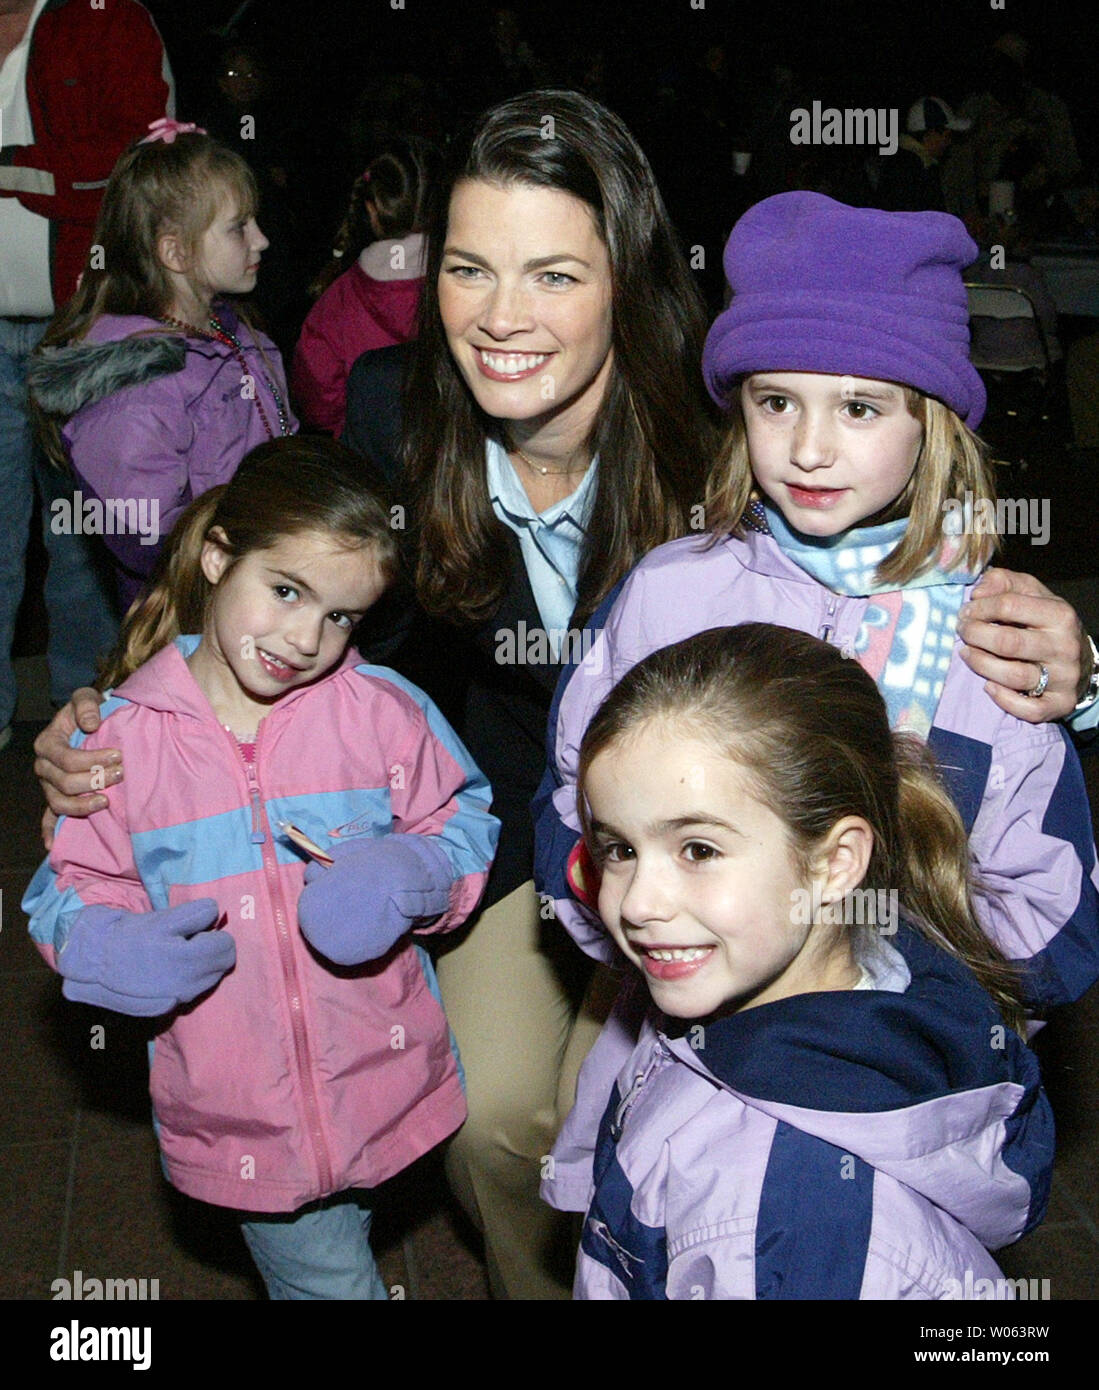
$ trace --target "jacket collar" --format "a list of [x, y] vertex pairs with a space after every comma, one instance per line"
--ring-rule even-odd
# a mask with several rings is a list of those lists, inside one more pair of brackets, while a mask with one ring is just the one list
[[688, 1026], [683, 1037], [668, 1036], [668, 1045], [678, 1057], [707, 1072], [724, 1087], [761, 1100], [834, 1112], [879, 1112], [901, 1109], [939, 1096], [1014, 1080], [1022, 1041], [1008, 1031], [1003, 1048], [973, 1046], [974, 1029], [986, 1036], [1002, 1022], [997, 1009], [964, 965], [901, 920], [891, 941], [909, 969], [912, 980], [907, 990], [840, 991], [801, 995], [748, 1009], [705, 1025], [705, 1049], [691, 1049]]
[[729, 534], [720, 541], [718, 545], [735, 555], [752, 572], [788, 582], [819, 587], [818, 582], [809, 575], [784, 553], [773, 536], [746, 530], [743, 535]]
[[[122, 683], [114, 693], [131, 702], [145, 707], [202, 721], [217, 721], [209, 701], [192, 676], [186, 660], [197, 648], [201, 639], [198, 634], [180, 635], [155, 655]], [[314, 695], [322, 687], [339, 675], [363, 662], [361, 654], [350, 645], [336, 668], [318, 680], [290, 691], [272, 706], [269, 718]]]

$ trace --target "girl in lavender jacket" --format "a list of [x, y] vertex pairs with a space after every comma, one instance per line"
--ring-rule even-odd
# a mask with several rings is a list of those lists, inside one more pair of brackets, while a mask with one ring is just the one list
[[651, 655], [630, 671], [589, 724], [580, 753], [578, 800], [585, 836], [587, 892], [628, 963], [642, 972], [652, 1004], [628, 996], [619, 1010], [645, 1013], [634, 1051], [616, 1077], [615, 1048], [600, 1039], [581, 1072], [578, 1101], [556, 1146], [542, 1193], [554, 1206], [587, 1211], [574, 1294], [581, 1299], [905, 1299], [1012, 1298], [1015, 1290], [986, 1252], [1015, 1240], [1043, 1219], [1053, 1158], [1053, 1127], [1036, 1060], [1018, 1035], [1024, 1017], [1016, 974], [987, 940], [974, 913], [965, 828], [919, 740], [890, 732], [885, 705], [867, 672], [827, 643], [788, 629], [750, 623], [703, 633]]
[[[586, 726], [614, 683], [649, 652], [704, 629], [740, 621], [768, 621], [814, 633], [859, 662], [879, 684], [892, 726], [916, 733], [937, 757], [970, 837], [970, 848], [985, 887], [978, 909], [990, 939], [1023, 969], [1027, 1003], [1034, 1014], [1076, 998], [1099, 976], [1099, 883], [1088, 802], [1076, 753], [1061, 726], [1024, 722], [1015, 711], [1041, 701], [1049, 673], [1037, 660], [1030, 694], [1000, 693], [995, 704], [962, 653], [956, 627], [963, 604], [994, 548], [995, 499], [986, 450], [974, 433], [985, 404], [984, 386], [968, 359], [968, 308], [961, 270], [977, 253], [960, 221], [941, 213], [893, 213], [847, 207], [817, 193], [780, 194], [753, 207], [733, 229], [724, 257], [733, 299], [710, 330], [702, 364], [711, 393], [729, 408], [729, 443], [710, 480], [706, 537], [672, 542], [653, 551], [629, 577], [591, 648], [559, 695], [551, 732], [550, 773], [540, 798], [536, 877], [570, 931], [594, 955], [609, 949], [602, 929], [568, 890], [564, 869], [579, 834], [574, 791], [579, 746]], [[1026, 634], [1018, 633], [1020, 656], [1027, 658]], [[1099, 701], [1079, 716], [1093, 721]]]
[[243, 1232], [273, 1298], [386, 1298], [370, 1249], [368, 1192], [454, 1132], [467, 1115], [461, 1075], [430, 962], [409, 932], [453, 930], [476, 909], [499, 831], [485, 778], [428, 698], [391, 671], [366, 665], [348, 642], [350, 630], [387, 587], [397, 561], [387, 510], [353, 454], [330, 440], [283, 440], [254, 449], [228, 486], [211, 490], [184, 513], [152, 591], [127, 620], [101, 727], [86, 746], [118, 745], [127, 756], [127, 782], [109, 787], [107, 810], [89, 819], [65, 818], [24, 902], [36, 943], [64, 979], [65, 997], [160, 1021], [151, 1055], [151, 1090], [165, 1172], [181, 1192], [243, 1213]]
[[85, 503], [100, 503], [103, 521], [95, 523], [114, 561], [122, 606], [127, 608], [144, 585], [177, 518], [192, 499], [230, 479], [246, 453], [261, 442], [296, 431], [279, 351], [227, 297], [248, 295], [255, 287], [262, 253], [269, 244], [255, 221], [258, 196], [254, 178], [244, 160], [191, 125], [161, 120], [148, 137], [122, 155], [107, 185], [91, 251], [77, 294], [55, 318], [43, 338], [29, 373], [30, 393], [38, 411], [44, 445], [56, 463], [72, 466], [86, 493]]

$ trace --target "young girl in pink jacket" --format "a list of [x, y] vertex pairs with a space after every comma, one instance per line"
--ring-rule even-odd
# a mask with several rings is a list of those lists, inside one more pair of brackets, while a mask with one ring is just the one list
[[406, 342], [415, 336], [426, 252], [422, 228], [427, 194], [436, 163], [435, 149], [424, 142], [400, 139], [378, 154], [353, 186], [349, 210], [337, 236], [331, 260], [311, 287], [320, 296], [305, 320], [294, 356], [291, 385], [304, 422], [310, 427], [341, 436], [345, 422], [347, 378], [355, 361], [365, 351]]
[[459, 1066], [428, 957], [410, 933], [458, 927], [477, 905], [494, 851], [498, 824], [489, 813], [490, 787], [428, 697], [389, 670], [366, 665], [347, 641], [352, 628], [389, 585], [397, 559], [387, 509], [354, 456], [332, 441], [284, 439], [253, 449], [229, 485], [210, 490], [184, 513], [150, 594], [130, 613], [104, 686], [112, 686], [101, 727], [86, 743], [122, 748], [129, 776], [107, 789], [108, 809], [87, 819], [65, 818], [25, 900], [33, 938], [62, 978], [66, 998], [161, 1021], [151, 1055], [151, 1093], [165, 1170], [173, 1185], [193, 1197], [241, 1211], [243, 1233], [273, 1299], [386, 1298], [369, 1246], [369, 1191], [453, 1133], [467, 1115]]

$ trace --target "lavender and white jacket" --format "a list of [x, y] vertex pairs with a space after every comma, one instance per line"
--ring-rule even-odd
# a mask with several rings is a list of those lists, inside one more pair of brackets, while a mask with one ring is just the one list
[[[668, 1019], [652, 1010], [640, 980], [625, 995], [581, 1071], [577, 1105], [558, 1139], [541, 1195], [554, 1207], [587, 1211], [574, 1290], [577, 1299], [1008, 1299], [1016, 1293], [987, 1252], [1013, 1241], [1043, 1219], [1053, 1159], [1053, 1122], [1034, 1055], [1001, 1021], [992, 1002], [965, 967], [902, 923], [869, 970], [873, 988], [795, 996], [701, 1025]], [[638, 1038], [624, 1066], [619, 1067], [624, 1036]]]

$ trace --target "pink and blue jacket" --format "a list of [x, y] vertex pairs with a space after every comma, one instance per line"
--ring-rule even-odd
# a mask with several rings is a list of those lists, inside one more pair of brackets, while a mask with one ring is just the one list
[[163, 649], [108, 697], [99, 731], [73, 739], [85, 747], [122, 747], [126, 779], [106, 792], [110, 806], [86, 819], [62, 818], [49, 859], [40, 867], [23, 900], [33, 938], [52, 966], [75, 917], [91, 903], [141, 912], [208, 897], [215, 899], [236, 942], [237, 965], [205, 996], [167, 1018], [151, 1049], [151, 1094], [168, 1178], [183, 1192], [213, 1204], [278, 1213], [350, 1187], [375, 1187], [458, 1129], [466, 1113], [458, 1056], [441, 1005], [430, 960], [416, 941], [358, 968], [334, 966], [312, 951], [298, 929], [296, 910], [307, 860], [277, 827], [291, 821], [317, 842], [401, 832], [434, 837], [454, 869], [449, 907], [427, 930], [440, 933], [459, 926], [476, 908], [493, 857], [499, 824], [489, 812], [492, 789], [427, 696], [390, 670], [365, 665], [352, 648], [333, 674], [281, 697], [260, 725], [253, 764], [247, 763], [233, 735], [222, 727], [185, 663], [200, 639], [192, 635]]
[[[579, 1300], [1012, 1299], [1018, 1291], [987, 1252], [1018, 1239], [1044, 1217], [1053, 1160], [1053, 1120], [1034, 1055], [1001, 1021], [992, 1002], [965, 967], [902, 922], [870, 974], [873, 988], [799, 995], [702, 1024], [668, 1019], [653, 1010], [640, 979], [624, 997], [581, 1071], [577, 1103], [554, 1149], [541, 1195], [555, 1208], [586, 1211], [574, 1293]], [[637, 1040], [622, 1065], [619, 1034]]]
[[[1089, 804], [1077, 754], [1060, 724], [1027, 724], [1002, 711], [984, 692], [982, 680], [960, 659], [957, 639], [928, 741], [967, 830], [976, 871], [985, 888], [976, 908], [987, 933], [1007, 958], [1020, 964], [1030, 1009], [1038, 1018], [1049, 1008], [1076, 999], [1099, 977], [1099, 877]], [[730, 537], [705, 550], [705, 538], [690, 537], [656, 548], [628, 576], [582, 662], [561, 678], [550, 719], [547, 773], [534, 804], [536, 828], [535, 882], [553, 900], [558, 917], [586, 952], [609, 961], [617, 952], [595, 913], [578, 901], [568, 885], [567, 864], [580, 839], [575, 786], [579, 747], [588, 724], [605, 695], [630, 668], [653, 651], [707, 629], [750, 621], [771, 622], [819, 636], [853, 652], [868, 599], [834, 594], [790, 560], [771, 536], [752, 532]]]

